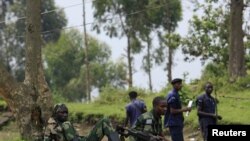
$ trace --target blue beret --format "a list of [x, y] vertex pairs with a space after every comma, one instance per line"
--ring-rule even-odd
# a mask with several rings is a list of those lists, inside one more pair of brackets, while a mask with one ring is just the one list
[[178, 78], [176, 78], [172, 80], [171, 83], [172, 84], [178, 83], [183, 81], [181, 80], [183, 79]]

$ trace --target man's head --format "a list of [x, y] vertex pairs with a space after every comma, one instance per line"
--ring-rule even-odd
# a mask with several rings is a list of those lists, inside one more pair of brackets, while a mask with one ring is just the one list
[[211, 94], [213, 90], [213, 86], [211, 82], [207, 82], [204, 89], [205, 89], [206, 94], [210, 94], [209, 95]]
[[153, 104], [153, 108], [156, 113], [156, 114], [160, 116], [160, 115], [164, 115], [166, 110], [167, 110], [167, 103], [165, 98], [161, 96], [158, 96], [154, 98], [152, 104]]
[[68, 115], [68, 109], [65, 104], [56, 104], [54, 107], [53, 111], [53, 115], [52, 115], [56, 120], [60, 122], [64, 122], [67, 121]]
[[129, 92], [129, 95], [130, 99], [135, 99], [137, 96], [137, 92], [136, 91], [133, 91]]
[[180, 90], [182, 87], [182, 79], [178, 78], [176, 78], [172, 80], [171, 83], [176, 90]]

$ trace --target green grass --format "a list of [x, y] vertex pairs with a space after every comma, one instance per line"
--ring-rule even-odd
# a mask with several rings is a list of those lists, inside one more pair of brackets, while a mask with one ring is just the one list
[[[250, 116], [250, 112], [249, 108], [250, 104], [250, 91], [243, 91], [239, 92], [235, 92], [224, 94], [223, 93], [218, 96], [220, 102], [218, 105], [218, 111], [221, 116], [222, 114], [223, 119], [221, 122], [225, 124], [250, 124], [249, 118]], [[242, 99], [237, 99], [239, 98], [244, 98]]]
[[6, 105], [6, 102], [0, 99], [0, 106], [6, 107], [7, 103]]
[[[120, 101], [116, 100], [115, 100], [107, 104], [102, 104], [98, 102], [94, 103], [87, 104], [83, 103], [66, 103], [67, 107], [68, 105], [70, 116], [71, 114], [71, 119], [76, 119], [77, 117], [77, 115], [82, 114], [83, 119], [86, 119], [86, 117], [92, 117], [96, 115], [98, 117], [103, 117], [103, 116], [112, 118], [112, 119], [116, 118], [114, 119], [119, 122], [123, 122], [125, 117], [125, 105], [129, 102], [125, 102], [125, 100]], [[147, 97], [138, 97], [139, 99], [143, 99], [145, 102], [147, 106], [147, 107], [149, 111], [152, 107], [152, 99], [160, 94], [152, 94], [150, 95], [145, 96]]]
[[[227, 91], [226, 93], [222, 91], [217, 92], [217, 99], [219, 100], [218, 109], [218, 114], [222, 116], [224, 118], [218, 123], [221, 124], [250, 124], [249, 118], [250, 116], [250, 111], [248, 107], [250, 106], [250, 93], [249, 89], [244, 91], [239, 91], [237, 92], [233, 91], [229, 93]], [[115, 118], [119, 121], [123, 121], [125, 117], [125, 105], [129, 102], [125, 100], [115, 100], [113, 101], [112, 101], [108, 104], [101, 104], [100, 102], [88, 104], [78, 103], [65, 103], [68, 105], [69, 109], [70, 112], [73, 117], [80, 113], [83, 118], [86, 117], [90, 116], [90, 117], [95, 115], [99, 117], [105, 116]], [[198, 127], [198, 123], [197, 110], [194, 103], [194, 106], [189, 116], [187, 118], [185, 115], [185, 122], [193, 127]], [[148, 108], [148, 110], [152, 109], [152, 99], [157, 96], [165, 96], [167, 92], [165, 91], [157, 94], [151, 94], [138, 98], [144, 100]], [[195, 97], [198, 95], [193, 93], [188, 95], [190, 97]], [[237, 99], [237, 98], [241, 98], [242, 99]]]
[[16, 122], [10, 122], [8, 125], [8, 126], [3, 127], [0, 132], [0, 141], [22, 141], [20, 138], [20, 133], [19, 135], [18, 129], [16, 125]]
[[[250, 105], [250, 92], [249, 90], [245, 90], [247, 91], [233, 92], [229, 93], [219, 92], [218, 93], [217, 99], [219, 100], [218, 109], [218, 114], [222, 116], [223, 118], [222, 120], [217, 123], [220, 124], [250, 124], [250, 119], [249, 121], [250, 113], [249, 107]], [[185, 117], [185, 121], [195, 127], [199, 126], [198, 125], [198, 123], [197, 110], [195, 106], [188, 117]], [[244, 98], [242, 99], [236, 99], [238, 98]]]
[[[115, 92], [107, 95], [103, 99], [93, 103], [88, 104], [80, 103], [64, 103], [68, 106], [70, 115], [70, 120], [74, 121], [84, 120], [88, 120], [92, 119], [97, 120], [102, 117], [106, 116], [119, 122], [123, 122], [125, 117], [125, 105], [129, 102], [128, 97], [124, 91], [123, 94], [118, 93], [114, 94]], [[250, 124], [250, 119], [249, 121], [250, 113], [249, 107], [250, 105], [250, 90], [248, 89], [241, 91], [231, 91], [223, 89], [217, 92], [217, 97], [219, 101], [218, 108], [218, 113], [224, 118], [218, 124]], [[4, 127], [0, 132], [0, 141], [21, 141], [17, 128], [14, 128], [12, 121], [8, 126]], [[197, 108], [194, 106], [191, 112], [187, 118], [185, 115], [185, 124], [190, 128], [196, 129], [198, 126]], [[157, 96], [166, 96], [167, 90], [162, 91], [156, 94], [151, 94], [153, 93], [147, 94], [139, 95], [139, 99], [144, 99], [149, 111], [152, 107], [152, 99]], [[189, 97], [197, 97], [197, 92], [190, 91], [188, 94]], [[6, 103], [0, 100], [0, 105], [6, 105]]]

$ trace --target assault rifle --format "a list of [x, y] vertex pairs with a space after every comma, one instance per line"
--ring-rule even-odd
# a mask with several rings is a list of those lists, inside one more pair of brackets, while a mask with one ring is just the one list
[[126, 128], [121, 126], [117, 126], [116, 128], [116, 132], [117, 132], [122, 136], [129, 137], [127, 136], [132, 136], [143, 141], [163, 141], [163, 138], [160, 136], [156, 136], [146, 132], [138, 131]]

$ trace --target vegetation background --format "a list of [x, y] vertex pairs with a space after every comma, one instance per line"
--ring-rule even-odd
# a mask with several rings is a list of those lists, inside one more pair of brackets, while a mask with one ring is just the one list
[[[249, 124], [250, 112], [248, 108], [250, 104], [250, 65], [249, 44], [250, 34], [249, 15], [249, 0], [242, 1], [236, 0], [227, 1], [209, 0], [200, 1], [193, 0], [193, 12], [202, 11], [202, 15], [196, 13], [189, 22], [189, 30], [187, 36], [183, 37], [175, 31], [182, 18], [181, 0], [132, 0], [106, 1], [96, 0], [92, 1], [94, 21], [91, 25], [93, 31], [105, 33], [109, 38], [126, 38], [127, 43], [124, 56], [116, 60], [110, 58], [112, 51], [107, 44], [87, 34], [71, 27], [66, 27], [67, 21], [63, 9], [55, 6], [54, 0], [39, 1], [27, 0], [3, 0], [0, 4], [1, 8], [0, 15], [0, 104], [3, 109], [8, 109], [7, 105], [11, 108], [16, 120], [1, 128], [0, 136], [4, 141], [25, 139], [32, 140], [32, 131], [39, 131], [32, 124], [30, 120], [32, 116], [31, 112], [34, 105], [39, 106], [42, 110], [45, 118], [48, 118], [53, 103], [66, 103], [70, 111], [70, 120], [75, 123], [87, 123], [92, 126], [99, 118], [106, 116], [113, 120], [113, 124], [122, 124], [125, 116], [124, 106], [129, 102], [128, 95], [129, 91], [134, 90], [138, 91], [140, 99], [145, 101], [150, 111], [152, 99], [156, 96], [165, 96], [172, 87], [167, 84], [159, 91], [153, 92], [151, 70], [156, 66], [161, 66], [166, 73], [167, 78], [166, 82], [170, 82], [172, 78], [172, 68], [175, 61], [173, 57], [177, 49], [180, 49], [185, 56], [185, 62], [200, 58], [204, 64], [201, 78], [187, 82], [187, 74], [183, 74], [184, 85], [181, 95], [184, 106], [190, 100], [194, 100], [199, 94], [203, 93], [203, 86], [208, 80], [214, 84], [215, 89], [213, 94], [219, 102], [218, 112], [223, 118], [218, 124]], [[136, 53], [142, 55], [141, 71], [145, 72], [148, 78], [148, 89], [137, 88], [133, 83], [133, 75], [136, 71], [134, 62]], [[198, 124], [195, 103], [189, 116], [185, 118], [185, 124], [190, 132], [197, 130]], [[100, 95], [91, 101], [90, 92], [97, 91]], [[152, 35], [157, 35], [158, 45], [154, 44]], [[77, 27], [85, 28], [88, 23], [84, 23]], [[84, 8], [85, 1], [80, 5]]]

